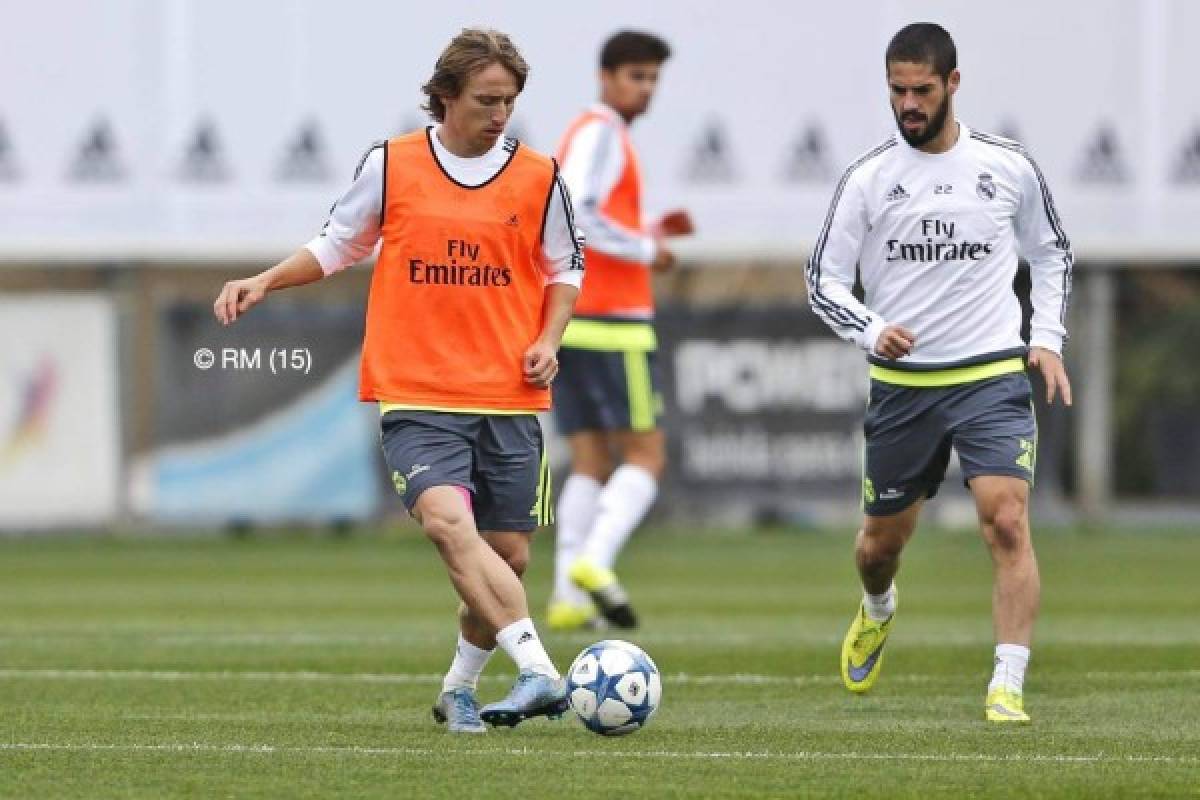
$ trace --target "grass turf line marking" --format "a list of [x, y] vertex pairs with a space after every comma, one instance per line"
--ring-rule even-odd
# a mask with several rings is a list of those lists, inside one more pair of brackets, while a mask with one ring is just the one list
[[[324, 647], [332, 645], [439, 645], [455, 641], [442, 632], [384, 633], [343, 633], [265, 632], [225, 633], [221, 632], [173, 633], [151, 630], [101, 628], [57, 633], [46, 633], [6, 631], [0, 634], [0, 645], [17, 647], [120, 639], [124, 638], [161, 646], [184, 647], [210, 646], [273, 647]], [[783, 642], [791, 645], [840, 647], [843, 625], [840, 619], [830, 633], [757, 631], [752, 633], [694, 633], [648, 632], [639, 637], [639, 642], [647, 647], [680, 646], [699, 644], [718, 646], [757, 645]], [[1200, 643], [1200, 632], [1152, 631], [1114, 634], [1110, 631], [1093, 634], [1066, 631], [1059, 633], [1046, 624], [1038, 639], [1046, 644], [1094, 646], [1175, 646]], [[959, 632], [926, 633], [906, 630], [903, 643], [910, 646], [965, 646], [992, 645], [991, 634], [970, 634]], [[554, 640], [583, 646], [596, 640], [594, 633], [553, 633]]]
[[583, 750], [565, 752], [534, 750], [530, 748], [463, 749], [431, 748], [397, 748], [354, 746], [294, 746], [263, 744], [214, 744], [197, 742], [144, 744], [0, 742], [0, 751], [41, 752], [154, 752], [175, 753], [339, 755], [428, 757], [449, 755], [458, 757], [513, 756], [638, 759], [751, 761], [756, 760], [813, 761], [861, 760], [960, 763], [1043, 763], [1072, 764], [1123, 763], [1200, 764], [1200, 757], [1129, 754], [1121, 757], [1102, 754], [997, 754], [975, 753], [953, 754], [884, 753], [802, 751], [797, 752], [741, 751], [716, 752]]
[[[287, 682], [393, 684], [440, 684], [444, 676], [438, 673], [343, 673], [304, 671], [193, 671], [23, 668], [0, 668], [0, 679], [67, 680], [118, 680], [168, 682], [242, 680], [252, 682]], [[840, 685], [841, 679], [837, 674], [772, 675], [745, 673], [699, 675], [687, 673], [675, 673], [662, 676], [665, 683], [676, 685], [766, 685], [771, 686]], [[1167, 680], [1200, 679], [1200, 669], [1172, 671], [1095, 671], [1072, 675], [1073, 679], [1084, 678], [1092, 680]], [[947, 681], [946, 675], [909, 673], [889, 676], [889, 682], [920, 684]], [[516, 677], [508, 673], [481, 677], [485, 681], [510, 682]]]

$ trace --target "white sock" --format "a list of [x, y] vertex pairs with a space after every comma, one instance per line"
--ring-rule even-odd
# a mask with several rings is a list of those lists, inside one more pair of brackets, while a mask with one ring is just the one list
[[585, 553], [588, 558], [603, 568], [612, 569], [618, 555], [629, 537], [646, 515], [653, 503], [657, 494], [657, 481], [651, 473], [642, 467], [626, 464], [616, 469], [599, 495], [597, 516], [586, 541]]
[[482, 649], [465, 640], [460, 631], [458, 638], [455, 655], [451, 665], [443, 680], [443, 692], [458, 688], [466, 688], [475, 689], [479, 679], [493, 651]]
[[1014, 644], [998, 644], [995, 649], [994, 672], [988, 687], [989, 692], [1001, 686], [1019, 694], [1023, 692], [1023, 682], [1030, 655], [1030, 649], [1026, 646]]
[[590, 476], [572, 473], [565, 481], [561, 490], [557, 507], [555, 569], [553, 596], [555, 600], [579, 605], [591, 603], [589, 596], [572, 582], [568, 574], [569, 567], [581, 554], [589, 531], [594, 522], [598, 507], [598, 501], [602, 488], [601, 484]]
[[549, 657], [536, 631], [532, 620], [527, 617], [510, 624], [499, 631], [496, 635], [498, 645], [513, 659], [520, 671], [528, 669], [557, 679], [561, 677]]
[[895, 613], [897, 604], [897, 596], [894, 582], [886, 592], [878, 595], [864, 592], [864, 609], [868, 618], [877, 622], [884, 622]]

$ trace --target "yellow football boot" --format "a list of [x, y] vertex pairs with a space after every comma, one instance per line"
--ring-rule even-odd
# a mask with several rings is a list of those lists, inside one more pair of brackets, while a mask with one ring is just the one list
[[1023, 706], [1023, 695], [1004, 687], [999, 687], [988, 692], [985, 703], [985, 715], [987, 720], [993, 722], [1026, 723], [1031, 721], [1029, 716], [1025, 712]]
[[579, 558], [571, 565], [568, 572], [570, 579], [578, 586], [589, 594], [597, 608], [609, 624], [617, 628], [630, 629], [637, 627], [637, 617], [629, 602], [628, 595], [618, 581], [615, 573], [585, 558]]
[[860, 604], [859, 610], [848, 630], [842, 645], [841, 658], [841, 672], [846, 689], [856, 693], [866, 692], [872, 687], [881, 669], [884, 645], [887, 639], [894, 614], [883, 622], [874, 621], [866, 615], [864, 607]]
[[596, 615], [593, 605], [589, 602], [579, 603], [554, 600], [548, 606], [546, 619], [549, 629], [559, 631], [571, 631], [595, 627]]

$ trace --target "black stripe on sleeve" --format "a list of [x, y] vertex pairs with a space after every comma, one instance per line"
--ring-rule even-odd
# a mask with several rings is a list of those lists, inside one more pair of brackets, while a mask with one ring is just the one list
[[870, 320], [865, 320], [854, 315], [850, 315], [845, 308], [834, 303], [814, 286], [810, 286], [810, 303], [816, 310], [820, 311], [825, 319], [836, 326], [847, 328], [864, 333]]
[[555, 188], [558, 182], [559, 170], [559, 166], [557, 160], [551, 158], [553, 169], [552, 179], [550, 183], [548, 193], [544, 205], [539, 239], [539, 243], [544, 243], [546, 227], [551, 203]]
[[353, 179], [357, 180], [365, 166], [366, 162], [375, 149], [383, 148], [386, 156], [386, 152], [387, 140], [377, 140], [369, 146], [360, 159], [353, 173]]
[[582, 246], [582, 238], [577, 227], [570, 194], [562, 178], [556, 160], [552, 159], [554, 166], [554, 174], [546, 204], [543, 216], [541, 241], [544, 243], [546, 225], [553, 196], [557, 188], [563, 206], [563, 210], [573, 247], [569, 269], [574, 270], [582, 270], [584, 266], [584, 258]]
[[972, 131], [970, 136], [977, 140], [1021, 155], [1029, 164], [1033, 170], [1041, 193], [1044, 209], [1052, 229], [1056, 236], [1056, 245], [1061, 249], [1070, 250], [1070, 242], [1064, 230], [1047, 183], [1041, 170], [1023, 146], [1014, 141], [992, 136], [978, 131]]
[[[352, 180], [357, 182], [369, 157], [377, 149], [382, 149], [384, 164], [382, 180], [383, 189], [381, 193], [380, 226], [382, 227], [384, 210], [386, 206], [387, 154], [387, 140], [376, 140], [365, 151], [358, 162], [354, 171]], [[337, 200], [330, 207], [326, 220], [319, 235], [325, 237], [333, 214], [337, 206]]]
[[573, 202], [570, 196], [569, 190], [560, 175], [557, 179], [573, 246], [573, 250], [571, 258], [570, 269], [575, 270], [584, 270], [584, 244], [585, 238], [583, 233], [576, 224], [573, 208]]
[[979, 131], [971, 131], [972, 139], [1019, 154], [1027, 161], [1033, 170], [1038, 183], [1047, 219], [1056, 237], [1056, 245], [1064, 254], [1064, 267], [1062, 281], [1062, 300], [1060, 305], [1059, 322], [1065, 326], [1067, 312], [1073, 281], [1073, 255], [1070, 242], [1064, 230], [1048, 185], [1038, 165], [1022, 145], [1012, 140], [999, 137]]
[[389, 149], [385, 144], [382, 151], [383, 161], [382, 172], [379, 223], [381, 231], [384, 223], [387, 203], [388, 153]]
[[827, 319], [835, 325], [863, 332], [869, 323], [870, 319], [862, 317], [828, 297], [820, 289], [821, 258], [842, 196], [852, 174], [862, 166], [896, 145], [896, 138], [890, 138], [859, 158], [846, 169], [835, 190], [834, 195], [808, 264], [807, 274], [810, 299], [814, 309], [822, 311]]

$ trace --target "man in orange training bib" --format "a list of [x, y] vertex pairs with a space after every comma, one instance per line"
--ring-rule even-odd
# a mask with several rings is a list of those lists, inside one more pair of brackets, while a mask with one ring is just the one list
[[555, 584], [547, 619], [552, 628], [568, 630], [593, 624], [597, 608], [609, 624], [621, 628], [634, 628], [638, 620], [613, 568], [622, 547], [653, 505], [666, 461], [664, 439], [659, 423], [661, 402], [656, 379], [656, 344], [651, 272], [671, 269], [676, 258], [663, 242], [664, 237], [691, 233], [692, 223], [686, 212], [673, 211], [651, 226], [643, 222], [641, 172], [627, 127], [648, 108], [670, 48], [658, 35], [624, 30], [607, 39], [600, 54], [600, 100], [577, 117], [569, 127], [560, 146], [563, 175], [577, 203], [580, 226], [587, 237], [588, 274], [560, 353], [562, 372], [556, 388], [554, 415], [558, 430], [566, 436], [571, 454], [571, 471], [564, 485], [557, 514]]
[[[398, 493], [440, 553], [460, 601], [458, 645], [432, 715], [454, 732], [484, 733], [485, 724], [512, 726], [531, 716], [559, 716], [567, 707], [566, 690], [531, 621], [521, 577], [528, 561], [530, 533], [549, 519], [549, 477], [537, 413], [550, 407], [550, 384], [558, 372], [557, 350], [582, 280], [583, 256], [569, 198], [554, 161], [503, 135], [529, 68], [507, 35], [491, 30], [465, 29], [444, 49], [424, 90], [433, 126], [372, 145], [360, 162], [352, 184], [335, 205], [321, 234], [284, 261], [256, 276], [226, 283], [214, 305], [217, 318], [228, 325], [276, 290], [313, 282], [362, 260], [382, 240], [369, 295], [360, 382], [360, 399], [380, 404], [383, 452]], [[497, 643], [514, 660], [519, 676], [507, 698], [481, 708], [476, 698], [476, 683]]]

